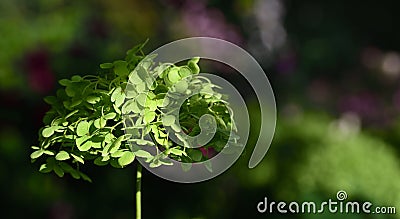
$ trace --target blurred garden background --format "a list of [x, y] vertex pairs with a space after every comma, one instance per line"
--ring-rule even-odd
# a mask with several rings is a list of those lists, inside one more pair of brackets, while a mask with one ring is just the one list
[[[77, 1], [55, 0], [1, 0], [0, 5], [0, 184], [1, 218], [41, 218], [58, 219], [81, 218], [110, 218], [117, 219], [134, 218], [135, 165], [122, 169], [86, 167], [86, 171], [93, 179], [93, 183], [72, 179], [69, 175], [60, 179], [54, 174], [38, 173], [39, 164], [30, 164], [31, 145], [37, 144], [38, 130], [42, 125], [42, 119], [48, 107], [42, 97], [53, 94], [60, 85], [56, 81], [77, 75], [94, 74], [101, 63], [123, 58], [127, 49], [150, 38], [144, 50], [148, 52], [168, 42], [191, 36], [212, 36], [236, 43], [251, 53], [263, 67], [275, 92], [278, 114], [276, 133], [270, 149], [261, 164], [254, 169], [247, 168], [251, 148], [227, 171], [217, 178], [199, 184], [178, 184], [163, 180], [145, 171], [142, 188], [142, 218], [182, 219], [187, 218], [207, 219], [212, 218], [400, 218], [400, 27], [399, 3], [395, 1], [289, 0], [121, 0], [112, 1], [100, 0]], [[397, 215], [357, 214], [259, 214], [256, 205], [266, 197], [272, 201], [311, 201], [320, 202], [335, 198], [338, 190], [345, 190], [349, 196], [347, 200], [370, 201], [376, 206], [397, 206]], [[249, 92], [247, 98], [251, 114], [253, 130], [249, 146], [253, 143], [259, 126], [257, 116], [259, 109]]]

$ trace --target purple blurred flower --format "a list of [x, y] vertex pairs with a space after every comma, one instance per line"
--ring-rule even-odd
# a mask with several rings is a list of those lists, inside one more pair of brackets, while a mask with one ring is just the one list
[[333, 90], [330, 83], [328, 81], [330, 80], [322, 79], [316, 79], [312, 81], [308, 87], [308, 95], [313, 102], [320, 104], [324, 104], [329, 103], [332, 97], [332, 90]]
[[51, 207], [50, 212], [50, 219], [68, 219], [75, 218], [75, 215], [73, 207], [69, 203], [61, 202], [57, 202]]
[[393, 105], [396, 110], [400, 111], [400, 88], [394, 93], [393, 98]]
[[49, 53], [45, 50], [42, 49], [29, 53], [26, 58], [26, 70], [28, 74], [28, 79], [29, 85], [33, 91], [40, 93], [46, 93], [53, 89], [55, 82], [55, 77], [50, 67], [49, 58]]
[[290, 74], [294, 72], [297, 64], [297, 58], [295, 53], [293, 52], [295, 51], [288, 51], [290, 52], [285, 52], [281, 54], [276, 63], [276, 68], [277, 72], [282, 74], [286, 75]]
[[384, 108], [382, 104], [376, 95], [366, 92], [355, 95], [350, 95], [343, 98], [339, 103], [340, 111], [345, 112], [350, 112], [355, 113], [359, 116], [365, 120], [370, 122], [374, 122], [382, 120], [384, 116]]
[[197, 36], [206, 36], [218, 38], [222, 39], [238, 44], [242, 44], [243, 39], [239, 32], [238, 28], [231, 24], [226, 21], [225, 17], [221, 11], [217, 9], [213, 8], [210, 9], [206, 7], [205, 1], [198, 0], [200, 1], [186, 1], [182, 9], [182, 15], [185, 26], [190, 35]]

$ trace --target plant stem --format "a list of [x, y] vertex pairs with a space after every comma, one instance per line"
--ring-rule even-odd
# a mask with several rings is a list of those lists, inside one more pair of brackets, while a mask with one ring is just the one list
[[138, 161], [137, 165], [137, 169], [136, 184], [136, 219], [141, 219], [141, 185], [142, 171], [142, 167], [140, 163]]

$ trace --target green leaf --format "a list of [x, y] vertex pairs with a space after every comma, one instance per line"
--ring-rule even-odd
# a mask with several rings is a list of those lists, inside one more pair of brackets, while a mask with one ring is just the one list
[[148, 38], [141, 44], [139, 44], [134, 47], [131, 49], [127, 51], [127, 58], [133, 56], [135, 56], [135, 54], [142, 50], [145, 45], [146, 45], [149, 40]]
[[71, 81], [78, 82], [82, 81], [82, 77], [78, 75], [75, 75], [71, 77]]
[[104, 117], [104, 119], [109, 120], [114, 119], [116, 117], [116, 113], [111, 112], [111, 113], [106, 114]]
[[119, 107], [114, 104], [113, 103], [113, 107], [116, 112], [116, 113], [121, 114], [121, 112], [119, 108]]
[[138, 151], [134, 151], [135, 156], [145, 158], [151, 158], [154, 156], [152, 155], [148, 152], [144, 150], [136, 150]]
[[124, 103], [125, 99], [125, 93], [121, 93], [123, 94], [118, 95], [115, 100], [115, 104], [118, 108], [119, 107]]
[[121, 106], [123, 103], [125, 99], [125, 93], [123, 92], [121, 87], [117, 87], [113, 92], [111, 96], [111, 101], [114, 102], [117, 107]]
[[111, 99], [112, 102], [116, 102], [115, 101], [117, 97], [117, 96], [121, 95], [122, 91], [122, 88], [120, 87], [116, 87], [118, 88], [114, 88], [116, 89], [112, 92]]
[[79, 123], [77, 127], [77, 135], [79, 136], [83, 136], [89, 133], [89, 123], [85, 120], [84, 120], [80, 122]]
[[108, 69], [113, 68], [113, 64], [111, 63], [102, 63], [101, 65], [100, 63], [100, 68], [104, 69]]
[[188, 61], [196, 64], [199, 62], [200, 58], [201, 57], [194, 57], [190, 60]]
[[55, 155], [54, 154], [54, 152], [47, 150], [42, 151], [45, 152], [43, 153], [51, 156]]
[[73, 167], [71, 167], [68, 163], [62, 162], [59, 163], [59, 164], [62, 169], [66, 172], [70, 173], [70, 172], [74, 171]]
[[91, 147], [97, 149], [101, 148], [101, 146], [102, 142], [94, 142], [92, 141]]
[[60, 177], [63, 177], [64, 176], [64, 172], [62, 168], [58, 165], [56, 165], [58, 164], [54, 165], [53, 169], [56, 174]]
[[94, 164], [100, 166], [104, 166], [108, 164], [108, 161], [102, 161], [103, 158], [102, 157], [98, 157], [94, 160]]
[[131, 99], [131, 98], [135, 98], [137, 96], [137, 92], [135, 90], [134, 85], [128, 84], [126, 88], [126, 98]]
[[109, 161], [111, 157], [108, 155], [102, 157], [101, 161], [105, 162]]
[[88, 96], [86, 99], [87, 102], [91, 104], [95, 104], [101, 100], [101, 98], [97, 96]]
[[80, 179], [81, 176], [80, 176], [79, 172], [74, 169], [70, 171], [71, 176], [76, 179]]
[[143, 82], [141, 78], [139, 76], [137, 72], [138, 71], [136, 71], [132, 72], [129, 76], [129, 84], [132, 84], [133, 86], [129, 88], [131, 89], [135, 88], [134, 84], [135, 85], [143, 84]]
[[168, 144], [168, 140], [165, 138], [160, 138], [157, 136], [154, 137], [157, 143], [161, 145], [167, 145]]
[[174, 83], [178, 82], [181, 78], [179, 74], [179, 72], [177, 68], [172, 68], [168, 73], [168, 79], [173, 83]]
[[109, 163], [110, 163], [112, 167], [117, 168], [123, 168], [123, 166], [121, 166], [116, 158], [112, 158], [114, 159], [111, 159]]
[[201, 90], [200, 92], [206, 94], [212, 95], [214, 92], [212, 88], [213, 87], [209, 85], [205, 85]]
[[61, 79], [60, 81], [59, 79], [59, 84], [63, 86], [67, 86], [72, 82], [70, 80], [66, 79]]
[[[70, 117], [78, 112], [79, 112], [79, 110], [75, 110], [65, 116], [65, 120], [66, 119]], [[64, 125], [66, 123], [62, 123], [65, 127], [67, 124], [68, 126], [68, 122], [67, 121], [66, 125]]]
[[102, 155], [104, 157], [108, 155], [109, 154], [109, 150], [113, 144], [113, 142], [109, 142], [111, 143], [107, 143], [105, 147], [103, 148], [101, 156]]
[[115, 138], [115, 137], [112, 133], [108, 133], [106, 134], [105, 134], [104, 138], [104, 142], [107, 143], [112, 143]]
[[136, 113], [140, 113], [141, 111], [137, 105], [136, 101], [133, 99], [126, 101], [122, 108], [122, 113], [125, 114], [129, 114], [131, 112]]
[[168, 97], [163, 98], [165, 99], [158, 99], [157, 102], [158, 107], [164, 107], [168, 106], [169, 102], [170, 102]]
[[82, 103], [82, 99], [81, 98], [77, 98], [76, 100], [76, 98], [72, 100], [71, 101], [70, 107], [72, 108], [77, 106]]
[[124, 137], [125, 136], [119, 136], [113, 143], [110, 149], [109, 153], [111, 153], [111, 154], [115, 152], [120, 148], [122, 141]]
[[155, 111], [157, 108], [157, 101], [155, 100], [149, 100], [149, 98], [146, 102], [146, 107], [148, 107], [150, 111]]
[[135, 158], [135, 154], [133, 152], [129, 151], [125, 151], [123, 155], [122, 156], [118, 158], [118, 162], [121, 166], [125, 166], [133, 162]]
[[154, 145], [154, 142], [142, 139], [135, 139], [135, 142], [139, 145]]
[[85, 135], [85, 136], [80, 137], [76, 139], [76, 144], [79, 150], [82, 151], [86, 151], [90, 149], [91, 147], [92, 142], [88, 139], [91, 137]]
[[156, 96], [154, 93], [155, 92], [150, 91], [147, 93], [147, 98], [151, 100], [157, 97]]
[[189, 61], [188, 64], [188, 66], [194, 74], [198, 74], [200, 71], [200, 69], [198, 65], [196, 65], [198, 64], [192, 61]]
[[162, 119], [163, 125], [168, 126], [170, 126], [175, 123], [175, 116], [171, 115], [165, 115], [167, 116], [163, 116]]
[[76, 93], [76, 92], [73, 86], [71, 85], [70, 85], [66, 87], [65, 90], [66, 94], [70, 97], [74, 97]]
[[89, 177], [85, 174], [81, 172], [79, 172], [79, 173], [83, 180], [84, 178], [84, 180], [89, 182], [92, 183], [92, 180], [89, 178], [91, 177]]
[[116, 158], [121, 157], [124, 153], [124, 151], [120, 150], [117, 151], [111, 154], [111, 157]]
[[57, 103], [58, 99], [57, 101], [57, 97], [53, 96], [48, 96], [44, 98], [44, 101], [47, 103], [51, 105]]
[[144, 81], [149, 77], [148, 71], [147, 73], [147, 70], [144, 65], [141, 65], [137, 66], [136, 70], [137, 74], [143, 82]]
[[82, 151], [88, 151], [92, 146], [93, 142], [91, 141], [86, 141], [86, 142], [79, 146], [78, 147], [79, 150]]
[[165, 160], [161, 160], [160, 158], [160, 163], [163, 165], [169, 165], [167, 166], [173, 165], [172, 161], [164, 159]]
[[84, 164], [84, 160], [80, 157], [76, 155], [72, 154], [70, 155], [77, 161], [83, 164]]
[[188, 154], [191, 159], [198, 162], [199, 161], [201, 160], [202, 156], [202, 154], [200, 150], [196, 149], [191, 149], [193, 150], [188, 150]]
[[175, 123], [171, 125], [171, 128], [176, 132], [180, 132], [181, 130], [180, 126], [177, 124]]
[[62, 132], [65, 128], [65, 127], [57, 125], [55, 125], [51, 127], [53, 128], [55, 132]]
[[60, 153], [59, 151], [55, 157], [55, 159], [61, 161], [69, 159], [70, 157], [68, 153], [69, 152], [64, 151], [60, 151]]
[[145, 123], [149, 123], [153, 121], [155, 119], [156, 113], [152, 111], [147, 112], [144, 116], [144, 121]]
[[141, 84], [137, 84], [136, 87], [136, 91], [139, 93], [143, 93], [146, 89], [146, 84], [144, 83], [139, 83]]
[[177, 92], [182, 93], [186, 92], [188, 88], [188, 83], [184, 80], [183, 80], [179, 81], [179, 82], [175, 84], [175, 88]]
[[187, 77], [187, 76], [191, 75], [191, 71], [188, 67], [184, 66], [185, 67], [181, 67], [179, 71], [179, 75], [183, 78]]
[[143, 93], [142, 93], [140, 94], [136, 97], [136, 99], [137, 103], [141, 105], [142, 106], [146, 106], [147, 95]]
[[31, 159], [35, 159], [41, 156], [44, 152], [43, 150], [39, 150], [35, 151], [30, 155]]
[[54, 133], [54, 128], [50, 127], [46, 127], [48, 128], [44, 128], [42, 131], [42, 136], [46, 138], [47, 138], [53, 135]]
[[47, 163], [44, 164], [43, 163], [40, 167], [39, 171], [43, 173], [48, 173], [52, 171], [52, 167], [51, 169]]
[[127, 76], [129, 73], [127, 66], [129, 64], [125, 61], [118, 60], [113, 63], [114, 67], [114, 73], [119, 76]]
[[167, 151], [170, 153], [178, 156], [186, 155], [187, 154], [183, 151], [176, 148], [171, 148]]
[[94, 121], [94, 126], [99, 129], [102, 128], [104, 128], [106, 125], [107, 121], [102, 117], [99, 118]]
[[51, 127], [44, 128], [42, 131], [42, 136], [46, 138], [47, 138], [53, 135], [55, 131], [61, 131], [65, 128], [61, 126], [49, 126]]
[[159, 159], [155, 158], [157, 159], [153, 159], [151, 163], [150, 161], [149, 167], [154, 168], [161, 166], [162, 164]]

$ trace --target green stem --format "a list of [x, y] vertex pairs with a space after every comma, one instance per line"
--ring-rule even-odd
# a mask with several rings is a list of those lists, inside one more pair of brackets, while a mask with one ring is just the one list
[[141, 185], [142, 171], [142, 167], [138, 161], [137, 165], [137, 169], [136, 184], [136, 219], [141, 219]]

